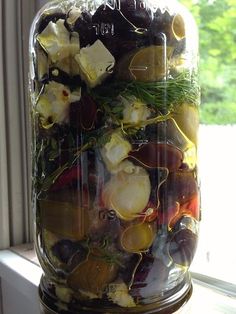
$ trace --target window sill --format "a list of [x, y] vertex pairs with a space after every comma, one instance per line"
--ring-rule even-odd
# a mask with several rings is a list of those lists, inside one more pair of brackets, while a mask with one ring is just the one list
[[[0, 252], [0, 314], [15, 314], [19, 313], [32, 314], [39, 314], [38, 287], [42, 273], [41, 268], [37, 264], [33, 263], [31, 258], [27, 259], [30, 256], [24, 257], [19, 255], [11, 250], [5, 250]], [[28, 253], [32, 254], [32, 250], [27, 249]], [[25, 251], [26, 253], [26, 246]], [[2, 306], [2, 313], [1, 311]]]
[[[32, 245], [24, 245], [19, 247], [2, 251], [0, 253], [0, 274], [2, 293], [2, 303], [3, 313], [1, 313], [1, 303], [0, 306], [0, 313], [3, 314], [23, 313], [28, 314], [39, 314], [38, 287], [42, 273], [41, 269], [37, 263], [37, 259], [35, 256]], [[235, 290], [233, 291], [233, 285], [229, 285], [223, 286], [222, 282], [218, 285], [219, 282], [209, 278], [193, 273], [193, 295], [191, 299], [191, 309], [185, 314], [198, 314], [202, 311], [204, 313], [214, 314], [225, 313], [230, 314], [236, 313], [236, 294]]]

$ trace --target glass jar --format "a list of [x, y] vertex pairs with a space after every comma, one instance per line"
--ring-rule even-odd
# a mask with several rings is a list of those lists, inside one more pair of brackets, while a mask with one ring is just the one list
[[40, 287], [43, 313], [171, 313], [178, 310], [190, 297], [192, 288], [188, 270], [194, 256], [198, 238], [199, 212], [199, 194], [197, 170], [197, 141], [199, 94], [198, 75], [198, 40], [197, 29], [193, 19], [186, 9], [176, 1], [108, 0], [63, 0], [49, 2], [37, 15], [33, 23], [30, 40], [30, 95], [32, 107], [33, 141], [32, 149], [33, 169], [33, 185], [32, 202], [35, 214], [35, 241], [37, 254], [44, 273]]

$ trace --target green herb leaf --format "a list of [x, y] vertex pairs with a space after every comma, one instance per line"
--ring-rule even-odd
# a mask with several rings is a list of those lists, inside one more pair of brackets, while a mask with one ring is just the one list
[[[176, 77], [170, 77], [165, 81], [148, 82], [134, 81], [127, 82], [123, 81], [115, 81], [103, 86], [98, 87], [91, 91], [90, 91], [93, 98], [104, 108], [107, 113], [116, 113], [116, 108], [114, 111], [114, 101], [118, 95], [126, 97], [132, 95], [137, 97], [142, 101], [160, 111], [168, 111], [171, 106], [181, 105], [183, 102], [197, 106], [199, 103], [199, 98], [200, 94], [197, 76], [195, 73], [191, 75], [187, 72], [183, 72]], [[117, 112], [119, 112], [121, 108], [117, 108]]]

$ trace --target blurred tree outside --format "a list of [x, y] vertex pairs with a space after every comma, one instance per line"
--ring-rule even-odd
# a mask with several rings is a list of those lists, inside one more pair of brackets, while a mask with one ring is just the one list
[[195, 18], [199, 28], [200, 46], [200, 78], [202, 93], [202, 102], [200, 111], [201, 115], [201, 123], [206, 124], [236, 124], [236, 0], [180, 0], [181, 3], [188, 7]]

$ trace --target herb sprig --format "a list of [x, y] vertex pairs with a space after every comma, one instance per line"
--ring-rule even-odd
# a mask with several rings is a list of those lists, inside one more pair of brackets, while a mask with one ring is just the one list
[[[196, 106], [199, 102], [199, 88], [196, 75], [192, 75], [192, 78], [188, 72], [184, 72], [174, 78], [170, 77], [167, 81], [150, 82], [130, 81], [132, 82], [120, 81], [114, 81], [98, 87], [90, 91], [91, 96], [95, 99], [115, 124], [119, 128], [127, 135], [134, 133], [139, 129], [148, 125], [157, 123], [171, 118], [172, 111], [176, 106], [180, 105], [184, 102]], [[103, 147], [109, 140], [111, 135], [109, 129], [105, 128], [106, 129], [94, 130], [85, 134], [84, 135], [84, 144], [79, 149], [75, 147], [75, 143], [72, 144], [70, 149], [74, 148], [73, 152], [69, 161], [46, 177], [41, 184], [41, 189], [46, 192], [51, 186], [64, 171], [74, 165], [83, 152], [93, 147]], [[123, 106], [118, 102], [117, 97], [122, 96], [127, 98], [133, 95], [157, 110], [157, 116], [146, 120], [128, 124], [122, 123], [122, 116]], [[59, 152], [56, 141], [52, 141], [50, 145], [52, 149], [50, 154], [49, 159], [53, 159], [57, 157]]]
[[105, 84], [107, 85], [100, 86], [90, 91], [92, 97], [94, 97], [100, 105], [106, 109], [108, 105], [110, 110], [113, 113], [113, 107], [116, 107], [116, 103], [111, 101], [119, 95], [126, 97], [132, 95], [137, 97], [142, 101], [158, 110], [169, 110], [171, 106], [175, 106], [180, 105], [184, 102], [195, 106], [199, 106], [199, 87], [196, 74], [191, 75], [187, 72], [183, 72], [176, 77], [170, 77], [164, 81], [151, 82], [131, 81], [130, 82], [124, 81], [116, 81]]

